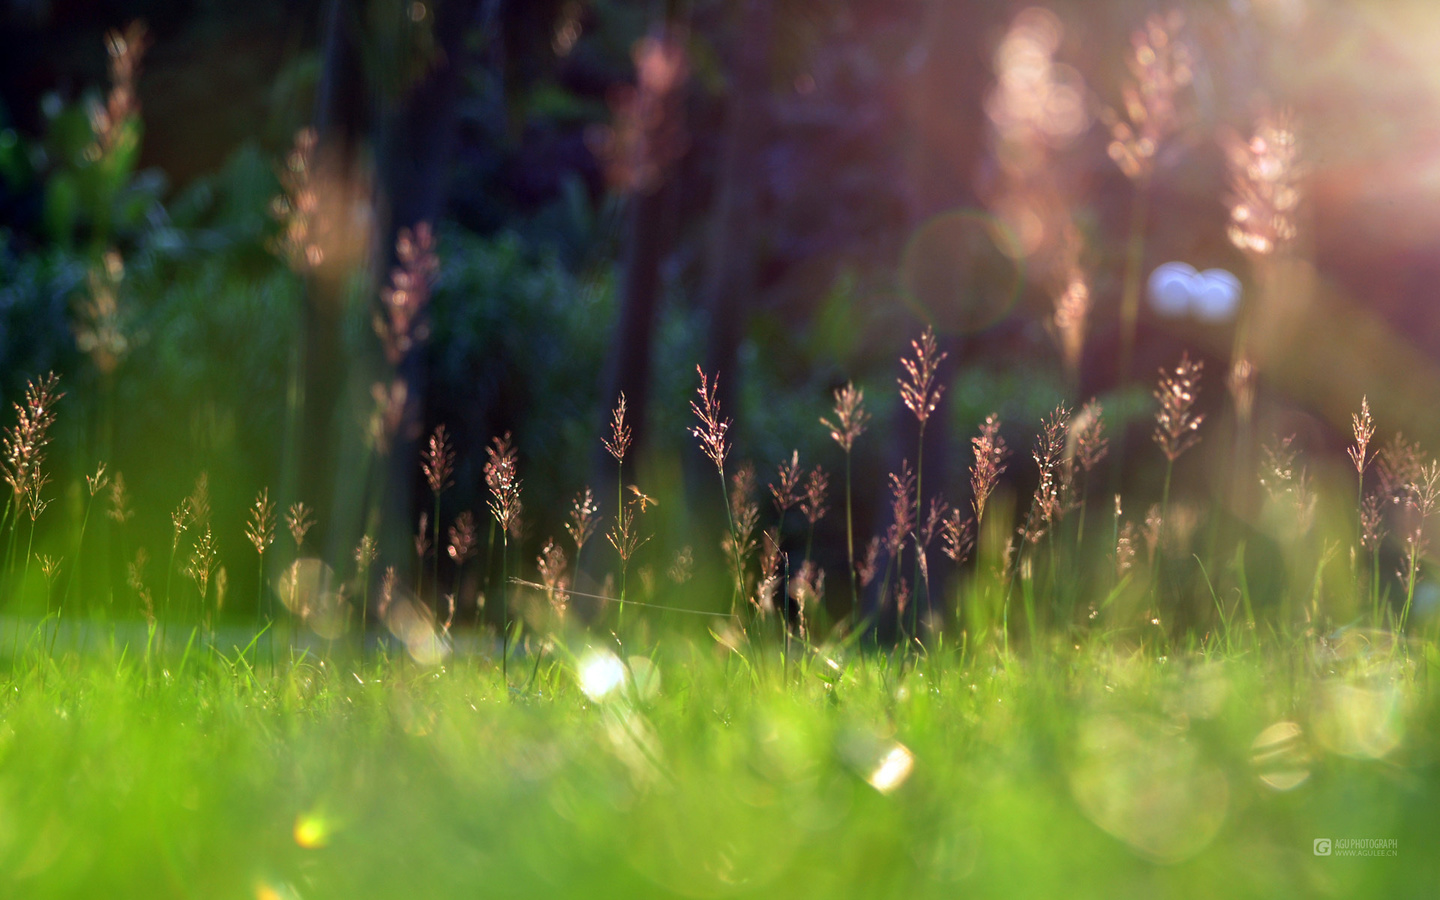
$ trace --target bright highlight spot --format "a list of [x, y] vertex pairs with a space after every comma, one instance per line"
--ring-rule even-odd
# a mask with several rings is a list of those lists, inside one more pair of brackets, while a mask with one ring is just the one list
[[332, 831], [330, 824], [321, 816], [314, 814], [302, 814], [296, 818], [293, 834], [296, 844], [303, 848], [310, 849], [317, 849], [327, 845]]
[[896, 742], [879, 762], [867, 779], [868, 783], [882, 794], [889, 794], [905, 782], [912, 773], [914, 766], [913, 754], [903, 745]]
[[1227, 816], [1230, 786], [1222, 770], [1204, 758], [1199, 748], [1169, 721], [1104, 715], [1081, 722], [1070, 772], [1071, 791], [1080, 809], [1094, 824], [1141, 855], [1160, 863], [1175, 863], [1193, 857], [1211, 843]]
[[262, 881], [255, 885], [255, 900], [299, 900], [300, 895], [294, 888], [284, 883], [274, 884]]
[[433, 616], [428, 608], [405, 597], [397, 597], [382, 616], [389, 631], [405, 645], [407, 652], [421, 666], [437, 666], [445, 660], [451, 649], [447, 637], [438, 631]]
[[1152, 272], [1147, 285], [1152, 308], [1162, 316], [1179, 317], [1190, 315], [1207, 322], [1222, 322], [1231, 319], [1237, 311], [1242, 293], [1242, 285], [1236, 276], [1223, 269], [1210, 269], [1198, 271], [1185, 262], [1169, 262], [1161, 265]]
[[619, 658], [609, 651], [591, 649], [581, 658], [578, 668], [578, 678], [581, 689], [592, 701], [599, 701], [611, 694], [623, 685], [626, 675], [625, 665]]
[[1341, 756], [1364, 759], [1381, 759], [1399, 746], [1404, 734], [1404, 696], [1400, 688], [1393, 684], [1369, 688], [1337, 681], [1322, 684], [1317, 691], [1313, 720], [1316, 739], [1330, 751]]
[[1267, 786], [1278, 791], [1292, 790], [1309, 779], [1309, 758], [1302, 740], [1302, 731], [1298, 724], [1288, 721], [1280, 721], [1266, 728], [1258, 735], [1252, 744], [1253, 763], [1256, 769], [1258, 779]]

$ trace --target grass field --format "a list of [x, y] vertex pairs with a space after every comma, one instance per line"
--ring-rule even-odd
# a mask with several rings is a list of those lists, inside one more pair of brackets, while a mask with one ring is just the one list
[[[1440, 706], [1428, 682], [1440, 658], [1440, 464], [1415, 439], [1434, 445], [1435, 333], [1424, 295], [1435, 171], [1397, 123], [1429, 121], [1394, 47], [1360, 16], [1298, 3], [1184, 4], [1105, 48], [1106, 3], [1018, 10], [1006, 29], [985, 4], [767, 4], [463, 3], [464, 38], [418, 3], [326, 4], [323, 51], [275, 74], [273, 118], [222, 172], [171, 193], [161, 172], [142, 172], [139, 76], [151, 35], [140, 21], [106, 35], [110, 93], [83, 96], [59, 59], [35, 136], [0, 118], [0, 394], [0, 898], [732, 897], [1415, 898], [1440, 894]], [[319, 129], [301, 126], [281, 159], [268, 155], [313, 80]], [[1382, 30], [1434, 34], [1413, 11]], [[995, 44], [983, 94], [973, 48]]]
[[[515, 660], [508, 697], [492, 659], [452, 657], [441, 667], [421, 668], [405, 655], [319, 659], [304, 653], [274, 668], [263, 650], [244, 657], [200, 650], [163, 660], [112, 647], [50, 662], [33, 650], [0, 685], [0, 895], [8, 897], [140, 897], [767, 896], [1422, 897], [1435, 890], [1440, 811], [1440, 706], [1424, 688], [1435, 645], [1397, 647], [1378, 633], [1351, 631], [1328, 641], [1243, 642], [1229, 653], [1177, 652], [1165, 658], [1106, 639], [1019, 655], [939, 649], [911, 658], [820, 648], [783, 661], [778, 649], [738, 652], [703, 634], [671, 634], [653, 655], [624, 662], [605, 648], [552, 644], [538, 662]], [[1394, 840], [1395, 856], [1341, 859], [1340, 839]], [[1315, 855], [1315, 840], [1335, 840], [1330, 858]]]

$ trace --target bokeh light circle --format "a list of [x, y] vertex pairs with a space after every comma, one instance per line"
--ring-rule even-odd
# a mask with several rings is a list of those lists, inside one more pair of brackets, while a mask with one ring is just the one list
[[999, 219], [979, 209], [959, 209], [938, 214], [914, 229], [902, 253], [899, 270], [899, 284], [903, 298], [922, 320], [931, 323], [939, 333], [964, 334], [982, 331], [1004, 318], [1013, 307], [1022, 287], [1023, 271], [1017, 239]]

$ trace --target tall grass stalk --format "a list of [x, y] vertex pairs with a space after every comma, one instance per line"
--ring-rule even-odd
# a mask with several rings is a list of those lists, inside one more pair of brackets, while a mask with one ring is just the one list
[[79, 577], [88, 522], [96, 493], [105, 486], [108, 480], [104, 474], [105, 467], [103, 463], [98, 468], [95, 477], [87, 476], [87, 481], [89, 485], [89, 494], [82, 519], [82, 525], [77, 541], [75, 553], [75, 563], [71, 571], [61, 602], [62, 607], [68, 599], [75, 582]]
[[1397, 630], [1404, 633], [1414, 597], [1420, 559], [1426, 548], [1425, 528], [1427, 522], [1440, 508], [1440, 461], [1433, 461], [1419, 468], [1408, 487], [1410, 495], [1408, 503], [1417, 519], [1414, 530], [1407, 539], [1406, 581], [1406, 598], [1398, 620]]
[[508, 530], [502, 528], [502, 543], [501, 566], [502, 573], [501, 584], [502, 630], [502, 651], [501, 655], [502, 683], [508, 696], [509, 691], [508, 672], [508, 647], [510, 632], [508, 602], [508, 586], [507, 582], [508, 570]]
[[3, 516], [0, 516], [0, 534], [5, 534], [8, 528], [8, 546], [3, 571], [7, 576], [10, 572], [10, 559], [14, 541], [14, 528], [18, 525], [18, 515], [15, 517], [17, 521], [12, 521], [12, 512], [16, 510], [15, 495], [11, 494], [7, 499]]
[[[38, 517], [32, 513], [31, 520], [27, 542], [25, 561], [21, 582], [22, 587], [28, 580], [28, 571], [33, 548], [34, 535], [36, 527], [36, 521]], [[48, 615], [48, 604], [47, 606], [47, 617]]]
[[852, 589], [852, 597], [851, 612], [852, 618], [858, 611], [858, 575], [854, 553], [853, 495], [852, 484], [852, 462], [850, 453], [847, 449], [845, 456], [846, 525], [846, 540], [849, 581]]
[[421, 469], [433, 498], [433, 519], [431, 542], [434, 558], [432, 574], [432, 588], [433, 610], [438, 621], [440, 584], [438, 571], [440, 551], [440, 526], [441, 496], [453, 483], [455, 460], [455, 451], [450, 441], [446, 426], [442, 423], [435, 428], [421, 454]]
[[[945, 386], [937, 382], [938, 366], [949, 355], [938, 350], [933, 328], [927, 326], [920, 339], [911, 342], [914, 359], [901, 357], [901, 363], [906, 375], [898, 381], [902, 400], [918, 421], [918, 444], [913, 523], [917, 528], [922, 520], [924, 440], [927, 421], [936, 410]], [[922, 566], [921, 555], [927, 551], [917, 542], [912, 583], [917, 594], [912, 600], [910, 637], [918, 637], [919, 592]], [[929, 604], [928, 583], [927, 577], [925, 602]]]
[[1357, 596], [1365, 590], [1364, 567], [1362, 561], [1367, 541], [1367, 518], [1364, 491], [1364, 473], [1371, 460], [1368, 449], [1375, 432], [1374, 422], [1368, 406], [1368, 396], [1363, 395], [1360, 412], [1352, 414], [1352, 428], [1354, 444], [1346, 450], [1357, 472], [1356, 521], [1352, 556], [1354, 560]]
[[[439, 615], [439, 604], [440, 584], [438, 571], [439, 567], [440, 547], [439, 541], [440, 523], [440, 497], [438, 492], [434, 494], [432, 536], [433, 557], [432, 568], [432, 597], [437, 620]], [[503, 574], [504, 558], [502, 553], [502, 572]]]
[[698, 365], [696, 370], [702, 381], [697, 391], [701, 401], [690, 401], [691, 412], [700, 420], [700, 426], [688, 429], [700, 442], [702, 450], [715, 466], [720, 483], [730, 539], [730, 553], [734, 569], [735, 585], [732, 595], [731, 616], [737, 615], [744, 582], [740, 543], [733, 516], [724, 466], [730, 448], [727, 436], [732, 421], [723, 417], [718, 399], [718, 373], [712, 381]]
[[859, 579], [854, 550], [853, 492], [852, 487], [852, 453], [855, 440], [864, 433], [869, 416], [864, 407], [864, 389], [857, 389], [851, 381], [844, 386], [834, 391], [833, 421], [822, 416], [819, 420], [828, 430], [832, 439], [842, 448], [845, 458], [846, 520], [846, 543], [849, 580], [852, 591], [850, 617], [853, 625], [859, 613]]
[[[909, 636], [913, 638], [918, 637], [918, 614], [920, 603], [920, 594], [921, 574], [926, 568], [921, 558], [927, 549], [916, 539], [915, 543], [915, 556], [912, 583], [916, 592], [911, 602]], [[920, 424], [917, 454], [917, 469], [915, 515], [916, 528], [920, 527], [922, 511], [921, 500], [923, 493], [924, 423]], [[924, 579], [925, 589], [925, 597], [927, 605], [929, 601], [929, 591], [928, 576]]]
[[[615, 459], [617, 467], [617, 504], [616, 508], [617, 526], [622, 533], [626, 531], [622, 519], [624, 515], [624, 500], [623, 463], [632, 441], [632, 433], [626, 421], [626, 399], [622, 390], [618, 396], [612, 415], [610, 438], [602, 438], [602, 443], [607, 452]], [[625, 572], [628, 553], [622, 561], [621, 593], [617, 618], [617, 632], [622, 627], [625, 601]], [[579, 547], [577, 547], [576, 571], [579, 572]]]
[[508, 652], [510, 632], [508, 577], [508, 538], [511, 528], [515, 526], [521, 513], [520, 482], [517, 473], [517, 454], [508, 432], [502, 437], [493, 438], [491, 447], [487, 447], [487, 461], [484, 468], [484, 477], [491, 496], [488, 507], [502, 536], [501, 558], [502, 679], [509, 694], [508, 669]]

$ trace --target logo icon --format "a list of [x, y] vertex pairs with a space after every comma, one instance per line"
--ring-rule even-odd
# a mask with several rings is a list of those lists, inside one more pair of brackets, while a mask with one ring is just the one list
[[1319, 838], [1314, 840], [1313, 844], [1314, 848], [1314, 854], [1317, 856], [1330, 856], [1332, 848], [1332, 840], [1328, 838]]

